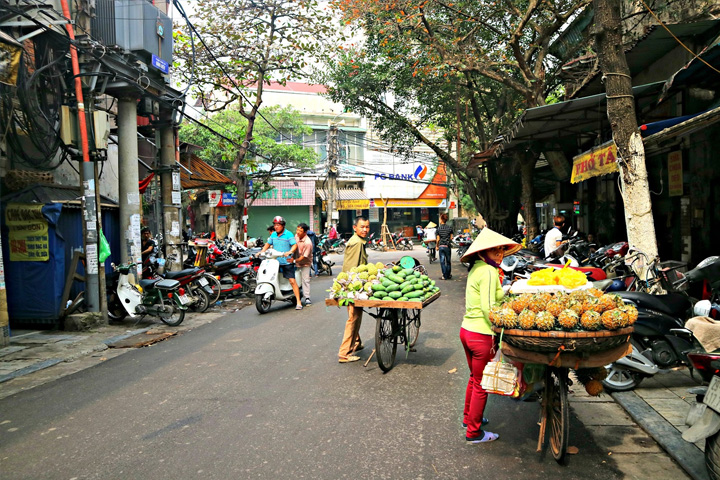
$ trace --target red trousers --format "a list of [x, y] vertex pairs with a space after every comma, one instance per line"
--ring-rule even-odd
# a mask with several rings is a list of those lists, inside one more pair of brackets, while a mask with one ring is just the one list
[[487, 400], [487, 393], [481, 386], [482, 374], [487, 363], [492, 360], [495, 353], [495, 336], [472, 332], [461, 328], [460, 333], [460, 338], [465, 351], [470, 372], [470, 376], [466, 390], [463, 420], [467, 427], [466, 438], [474, 438], [480, 436], [482, 429], [482, 420]]

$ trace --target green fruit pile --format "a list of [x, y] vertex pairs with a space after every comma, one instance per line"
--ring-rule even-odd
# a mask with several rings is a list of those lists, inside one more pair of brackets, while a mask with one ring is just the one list
[[403, 269], [400, 265], [387, 266], [379, 262], [375, 264], [362, 265], [351, 269], [350, 272], [341, 272], [336, 278], [330, 290], [330, 298], [339, 299], [356, 299], [365, 300], [369, 299], [391, 301], [423, 301], [438, 292], [439, 288], [435, 286], [435, 282], [414, 269]]

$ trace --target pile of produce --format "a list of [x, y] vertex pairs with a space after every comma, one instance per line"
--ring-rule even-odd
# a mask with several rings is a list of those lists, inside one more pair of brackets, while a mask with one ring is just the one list
[[491, 308], [489, 314], [490, 320], [493, 325], [510, 329], [534, 330], [595, 331], [604, 329], [615, 330], [631, 325], [637, 320], [638, 312], [634, 306], [625, 304], [619, 296], [614, 294], [606, 294], [595, 288], [580, 290], [569, 293], [560, 292], [553, 294], [547, 293], [523, 294], [506, 298], [503, 304]]
[[527, 283], [534, 286], [556, 285], [560, 285], [570, 289], [576, 288], [587, 283], [587, 276], [581, 271], [569, 268], [567, 266], [561, 269], [557, 269], [550, 267], [532, 273]]
[[348, 272], [341, 272], [336, 278], [330, 290], [330, 298], [342, 300], [367, 299], [403, 301], [423, 301], [438, 292], [439, 288], [435, 286], [435, 282], [413, 269], [404, 269], [398, 265], [386, 267], [383, 263], [362, 265], [353, 268]]

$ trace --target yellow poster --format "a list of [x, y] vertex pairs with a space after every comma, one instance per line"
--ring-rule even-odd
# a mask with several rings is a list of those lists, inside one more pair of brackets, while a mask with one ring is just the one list
[[612, 173], [618, 170], [617, 161], [617, 150], [613, 140], [574, 157], [571, 183], [577, 183], [596, 176]]
[[49, 257], [49, 247], [48, 224], [42, 214], [43, 205], [33, 204], [9, 204], [5, 211], [6, 223], [9, 229], [9, 243], [10, 261], [47, 261]]
[[668, 184], [669, 196], [682, 196], [684, 192], [683, 187], [683, 174], [682, 153], [679, 151], [673, 151], [668, 154]]

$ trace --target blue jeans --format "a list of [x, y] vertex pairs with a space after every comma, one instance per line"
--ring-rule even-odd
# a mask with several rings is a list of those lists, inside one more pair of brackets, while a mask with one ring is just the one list
[[451, 278], [451, 250], [449, 246], [441, 246], [438, 248], [442, 275], [445, 279]]

